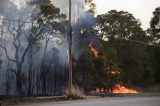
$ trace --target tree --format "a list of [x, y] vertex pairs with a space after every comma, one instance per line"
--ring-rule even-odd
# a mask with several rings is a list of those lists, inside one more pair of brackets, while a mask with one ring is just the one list
[[47, 53], [48, 47], [49, 44], [53, 44], [51, 45], [57, 44], [63, 40], [64, 36], [66, 33], [67, 26], [66, 15], [61, 13], [59, 8], [58, 8], [51, 3], [50, 0], [37, 0], [29, 3], [31, 4], [29, 5], [33, 5], [34, 9], [35, 9], [35, 13], [34, 14], [33, 19], [35, 19], [37, 23], [35, 24], [38, 26], [33, 28], [36, 30], [36, 35], [44, 40], [44, 47], [43, 54], [41, 62], [40, 74], [43, 74], [39, 76], [41, 76], [42, 86], [41, 86], [43, 94], [46, 94], [47, 92], [47, 78], [49, 74], [50, 63], [48, 63], [48, 58], [46, 57]]
[[[16, 90], [15, 95], [20, 94], [18, 95], [23, 96], [26, 94], [29, 96], [35, 95], [37, 90], [37, 95], [43, 94], [46, 95], [51, 95], [60, 94], [63, 85], [63, 88], [67, 82], [66, 78], [67, 71], [67, 64], [62, 61], [60, 56], [60, 52], [56, 52], [59, 50], [53, 50], [54, 46], [60, 45], [63, 41], [67, 34], [68, 23], [66, 20], [66, 15], [61, 13], [59, 8], [58, 8], [51, 3], [50, 0], [29, 0], [34, 2], [26, 3], [26, 8], [20, 9], [14, 13], [12, 10], [12, 14], [7, 14], [6, 17], [4, 15], [3, 20], [4, 25], [2, 32], [5, 31], [3, 34], [5, 39], [0, 38], [0, 66], [2, 63], [2, 72], [6, 73], [6, 83], [5, 81], [6, 93], [9, 94], [11, 86], [16, 85]], [[4, 66], [5, 62], [9, 63], [14, 67], [8, 67], [8, 69]], [[0, 2], [7, 3], [13, 3], [8, 0], [1, 0]], [[14, 77], [15, 75], [13, 82], [10, 82], [13, 73]], [[0, 4], [0, 8], [7, 8]], [[23, 17], [19, 16], [23, 14]], [[13, 16], [10, 15], [14, 14]]]
[[147, 52], [149, 53], [150, 61], [149, 63], [152, 68], [150, 68], [152, 69], [148, 68], [153, 71], [151, 74], [154, 74], [154, 79], [156, 83], [159, 83], [160, 81], [160, 77], [159, 79], [160, 73], [160, 54], [159, 56], [160, 52], [160, 47], [158, 46], [152, 46], [147, 48]]
[[92, 75], [93, 75], [95, 69], [95, 65], [93, 59], [95, 58], [89, 53], [91, 52], [87, 49], [84, 50], [84, 51], [77, 62], [76, 63], [74, 67], [73, 75], [74, 83], [80, 87], [84, 88], [85, 91], [90, 90], [87, 88], [91, 87], [92, 83], [93, 85], [93, 80], [94, 80]]
[[146, 51], [146, 45], [137, 42], [146, 42], [146, 44], [151, 42], [152, 40], [150, 36], [147, 36], [145, 31], [141, 28], [141, 24], [139, 20], [138, 20], [131, 14], [127, 12], [121, 11], [112, 10], [105, 14], [103, 14], [98, 16], [98, 24], [97, 29], [96, 27], [98, 37], [102, 40], [104, 48], [104, 53], [108, 54], [111, 53], [110, 50], [114, 51], [114, 55], [115, 55], [113, 59], [110, 58], [109, 60], [113, 60], [113, 63], [117, 65], [119, 68], [123, 70], [123, 81], [129, 84], [130, 83], [140, 83], [140, 81], [142, 82], [144, 74], [144, 69], [145, 71], [146, 66], [150, 67], [148, 63], [149, 59], [149, 56], [147, 52]]
[[160, 47], [155, 47], [155, 52], [153, 60], [154, 58], [154, 63], [153, 61], [154, 65], [153, 65], [155, 70], [155, 74], [156, 82], [160, 83], [158, 82], [160, 82], [160, 77], [159, 79], [160, 73], [160, 54], [159, 56], [160, 52]]
[[151, 63], [154, 70], [156, 82], [160, 82], [160, 77], [159, 79], [160, 71], [160, 60], [159, 62], [160, 58], [159, 54], [160, 52], [160, 47], [158, 46], [160, 43], [159, 41], [160, 37], [160, 7], [158, 7], [154, 10], [153, 14], [153, 18], [152, 16], [150, 23], [150, 27], [149, 32], [150, 30], [150, 36], [153, 36], [155, 39], [156, 40], [152, 43], [157, 44], [158, 44], [157, 46], [148, 48], [150, 50], [148, 50], [151, 57], [151, 62], [153, 63]]
[[153, 70], [148, 68], [149, 69], [145, 69], [144, 73], [145, 71], [144, 80], [145, 78], [144, 82], [144, 85], [151, 85], [155, 84], [155, 74]]
[[43, 57], [43, 60], [45, 60], [45, 57], [47, 49], [48, 44], [50, 41], [50, 40], [54, 41], [53, 40], [57, 42], [59, 39], [62, 40], [64, 36], [63, 36], [66, 32], [66, 28], [68, 27], [64, 25], [67, 25], [66, 16], [65, 14], [61, 13], [59, 8], [58, 8], [52, 4], [51, 4], [50, 0], [46, 0], [42, 1], [37, 0], [33, 2], [30, 2], [30, 5], [32, 5], [36, 6], [35, 10], [38, 9], [35, 14], [37, 15], [34, 15], [33, 19], [36, 19], [38, 27], [35, 28], [38, 33], [35, 35], [40, 36], [42, 36], [44, 38], [45, 42]]
[[99, 35], [100, 38], [116, 38], [128, 39], [136, 33], [134, 31], [142, 30], [140, 26], [142, 24], [138, 21], [140, 20], [135, 19], [133, 15], [127, 12], [121, 11], [112, 10], [110, 11], [109, 12], [105, 14], [99, 15], [97, 17], [99, 21], [98, 27], [101, 32]]
[[41, 70], [43, 74], [44, 74], [42, 78], [43, 82], [43, 87], [42, 91], [45, 95], [46, 93], [46, 87], [47, 87], [46, 83], [47, 73], [50, 74], [47, 71], [48, 67], [47, 69], [48, 65], [46, 63], [46, 55], [48, 44], [50, 41], [50, 40], [54, 41], [52, 40], [57, 40], [58, 38], [62, 39], [63, 35], [64, 34], [66, 29], [65, 30], [65, 26], [63, 26], [65, 18], [66, 18], [65, 15], [60, 13], [60, 9], [55, 7], [54, 5], [46, 3], [42, 3], [44, 4], [40, 5], [40, 12], [41, 14], [39, 18], [38, 19], [39, 28], [41, 29], [43, 34], [42, 36], [46, 37], [45, 38], [45, 44], [44, 51], [42, 59], [42, 65]]
[[5, 65], [7, 66], [6, 79], [5, 85], [6, 89], [6, 95], [9, 96], [11, 92], [11, 85], [12, 87], [11, 83], [13, 78], [12, 79], [12, 74], [9, 74], [12, 72], [10, 70], [12, 66], [11, 65], [9, 62]]
[[85, 4], [89, 6], [88, 12], [94, 15], [95, 15], [96, 11], [96, 4], [93, 3], [93, 0], [85, 0]]
[[24, 27], [25, 23], [20, 21], [21, 20], [17, 20], [17, 22], [9, 22], [9, 25], [7, 27], [9, 33], [12, 38], [13, 38], [11, 42], [12, 42], [12, 45], [14, 49], [13, 54], [15, 56], [11, 57], [9, 54], [9, 53], [6, 42], [4, 41], [6, 40], [1, 41], [1, 45], [0, 45], [3, 50], [4, 50], [6, 57], [8, 60], [16, 65], [16, 69], [9, 69], [15, 74], [16, 78], [16, 89], [18, 93], [18, 94], [22, 95], [26, 94], [25, 93], [23, 89], [22, 74], [22, 67], [25, 60], [26, 55], [31, 45], [31, 43], [32, 41], [28, 39], [27, 43], [28, 43], [26, 47], [25, 47], [22, 52], [22, 49], [20, 49], [24, 46], [22, 44], [23, 40], [22, 42], [23, 35], [25, 32]]
[[157, 38], [159, 39], [160, 37], [160, 7], [157, 7], [153, 13], [153, 16], [150, 22], [150, 26], [151, 34]]
[[[100, 54], [97, 59], [90, 50], [86, 48], [82, 53], [80, 56], [78, 62], [77, 60], [74, 69], [74, 79], [75, 79], [74, 83], [82, 88], [84, 88], [84, 91], [87, 92], [91, 90], [93, 90], [97, 88], [108, 88], [108, 90], [110, 90], [114, 84], [118, 83], [120, 81], [120, 77], [119, 70], [116, 66], [112, 61], [111, 59], [109, 60], [105, 54]], [[113, 73], [115, 74], [112, 74]]]

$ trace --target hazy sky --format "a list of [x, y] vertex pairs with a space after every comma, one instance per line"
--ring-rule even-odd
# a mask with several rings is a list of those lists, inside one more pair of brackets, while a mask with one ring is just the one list
[[16, 5], [17, 5], [18, 8], [20, 8], [20, 1], [22, 0], [8, 0], [14, 3]]
[[120, 10], [122, 10], [127, 11], [133, 14], [135, 18], [140, 19], [142, 23], [142, 28], [147, 29], [149, 27], [149, 23], [152, 16], [153, 16], [152, 13], [154, 11], [156, 7], [160, 6], [160, 0], [92, 0], [96, 3], [97, 7], [97, 11], [99, 15], [100, 14], [106, 13], [110, 10], [115, 9], [119, 11]]
[[[153, 17], [152, 13], [155, 9], [156, 7], [160, 6], [160, 0], [92, 0], [96, 3], [97, 7], [97, 11], [99, 15], [100, 14], [106, 13], [110, 10], [111, 10], [115, 9], [119, 11], [122, 10], [127, 11], [131, 13], [136, 17], [134, 18], [140, 19], [142, 23], [142, 27], [143, 29], [147, 29], [149, 26], [149, 22], [150, 22], [152, 15]], [[20, 0], [11, 0], [9, 1], [14, 1], [14, 2], [18, 7], [19, 8], [20, 8], [19, 1], [22, 1]]]

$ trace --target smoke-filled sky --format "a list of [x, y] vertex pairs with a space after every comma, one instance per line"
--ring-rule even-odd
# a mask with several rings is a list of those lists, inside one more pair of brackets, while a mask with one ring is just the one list
[[[136, 17], [134, 18], [140, 19], [142, 23], [142, 28], [145, 29], [149, 28], [149, 23], [151, 19], [152, 15], [153, 17], [152, 13], [155, 9], [156, 7], [160, 6], [160, 0], [93, 0], [94, 2], [97, 6], [97, 10], [98, 14], [101, 14], [106, 13], [110, 10], [111, 10], [115, 9], [119, 11], [122, 10], [127, 11], [131, 13]], [[66, 4], [66, 0], [62, 1], [64, 0], [51, 0], [54, 2], [58, 4], [58, 3], [62, 5], [63, 4]], [[19, 2], [21, 0], [9, 0], [12, 1], [19, 7], [20, 7]], [[63, 5], [64, 9], [66, 7]], [[78, 1], [82, 1], [80, 0], [75, 0]]]
[[122, 10], [127, 11], [131, 13], [136, 17], [134, 18], [140, 19], [142, 23], [142, 27], [143, 29], [147, 29], [149, 27], [149, 23], [151, 19], [152, 15], [152, 13], [155, 9], [156, 7], [160, 6], [160, 0], [93, 0], [97, 6], [97, 10], [98, 14], [101, 14], [106, 13], [110, 10], [114, 9], [118, 10]]
[[18, 8], [20, 8], [20, 0], [8, 0], [14, 3], [16, 5], [17, 5]]

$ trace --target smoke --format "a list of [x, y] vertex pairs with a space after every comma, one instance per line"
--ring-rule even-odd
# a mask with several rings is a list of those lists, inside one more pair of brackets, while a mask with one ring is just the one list
[[[78, 18], [79, 18], [84, 14], [85, 10], [85, 0], [72, 0], [72, 7], [71, 5], [72, 11], [72, 25], [73, 25], [77, 22]], [[68, 17], [69, 11], [69, 0], [51, 0], [53, 4], [59, 8], [60, 8], [61, 12], [67, 15]]]
[[78, 59], [78, 58], [81, 54], [85, 48], [87, 48], [89, 43], [92, 42], [94, 45], [98, 45], [99, 43], [98, 37], [95, 34], [93, 30], [96, 25], [97, 21], [96, 19], [93, 15], [86, 11], [86, 13], [85, 11], [77, 21], [77, 23], [73, 26], [74, 28], [73, 43], [73, 50], [75, 58]]
[[8, 0], [10, 1], [16, 5], [18, 9], [22, 8], [20, 6], [20, 0]]
[[[93, 31], [92, 31], [94, 26], [96, 26], [97, 21], [93, 15], [87, 11], [86, 7], [85, 0], [72, 0], [72, 17], [73, 35], [73, 43], [72, 47], [73, 51], [73, 55], [75, 59], [78, 59], [81, 54], [86, 47], [88, 47], [89, 42], [91, 42], [95, 45], [97, 45], [99, 43], [98, 39]], [[53, 4], [60, 8], [61, 10], [61, 12], [65, 13], [67, 16], [68, 14], [69, 0], [51, 0]], [[62, 51], [63, 56], [66, 60], [68, 47], [67, 39], [66, 42], [65, 41], [61, 47], [60, 45], [60, 51]]]
[[[98, 39], [93, 31], [93, 27], [96, 26], [97, 21], [94, 16], [90, 13], [86, 11], [85, 6], [85, 1], [83, 0], [72, 0], [72, 16], [73, 36], [73, 45], [72, 47], [73, 51], [73, 55], [75, 59], [78, 59], [84, 49], [88, 47], [87, 45], [92, 41], [93, 45], [97, 45], [98, 43]], [[3, 22], [0, 19], [0, 26], [3, 24], [7, 24], [8, 20], [16, 20], [20, 19], [22, 22], [25, 21], [27, 22], [29, 17], [28, 8], [31, 8], [26, 3], [32, 0], [1, 0], [0, 3], [0, 15], [1, 19], [8, 19]], [[68, 47], [67, 37], [68, 35], [68, 29], [66, 28], [64, 32], [63, 39], [63, 40], [59, 42], [61, 43], [57, 42], [57, 38], [50, 41], [47, 48], [46, 55], [46, 59], [54, 64], [54, 60], [58, 59], [61, 64], [61, 66], [66, 65], [68, 62], [68, 53], [67, 55]], [[34, 46], [32, 47], [33, 57], [38, 60], [33, 61], [35, 69], [38, 70], [42, 59], [45, 41], [45, 37], [39, 40], [41, 41], [34, 42]], [[60, 8], [61, 12], [67, 15], [68, 17], [68, 14], [69, 0], [51, 0], [51, 1], [55, 6]], [[20, 55], [20, 57], [27, 45], [27, 40], [25, 35], [28, 35], [30, 30], [31, 23], [25, 23], [24, 26], [23, 30], [23, 34], [21, 38], [22, 44]], [[10, 36], [9, 32], [5, 32], [5, 38], [8, 43], [7, 42], [8, 47], [7, 48], [10, 53], [9, 54], [10, 57], [13, 58], [15, 57], [14, 53], [15, 51], [12, 44], [13, 40], [14, 39]], [[28, 70], [27, 65], [28, 67], [28, 57], [26, 57], [23, 67], [23, 70]], [[3, 63], [3, 70], [7, 70], [7, 58]], [[5, 73], [0, 71], [0, 75], [4, 75]], [[17, 22], [12, 22], [15, 24], [12, 24], [17, 26]], [[5, 60], [6, 56], [2, 56], [3, 60]], [[6, 82], [2, 82], [0, 86], [1, 86]], [[0, 90], [0, 91], [4, 91], [1, 89], [5, 89], [0, 87]], [[12, 65], [12, 68], [15, 68], [15, 65]], [[0, 80], [0, 81], [4, 81], [5, 80]]]
[[[73, 34], [73, 53], [76, 59], [81, 54], [83, 50], [89, 43], [91, 41], [94, 43], [92, 44], [97, 44], [97, 39], [93, 32], [91, 31], [94, 26], [96, 25], [96, 21], [95, 17], [88, 12], [86, 12], [85, 5], [85, 0], [72, 0], [72, 18]], [[4, 11], [1, 11], [0, 14], [8, 18], [9, 17], [14, 17], [18, 16], [17, 18], [18, 20], [18, 17], [23, 17], [23, 20], [27, 20], [27, 14], [28, 13], [24, 12], [24, 8], [29, 8], [27, 4], [27, 2], [31, 1], [33, 0], [2, 0], [0, 4], [3, 4], [11, 8], [9, 10], [8, 12]], [[51, 0], [51, 1], [56, 7], [60, 8], [61, 12], [67, 15], [68, 15], [69, 0]], [[55, 44], [54, 46], [60, 50], [62, 57], [66, 62], [69, 60], [66, 60], [67, 58], [68, 43], [67, 42], [67, 33], [68, 31], [66, 29], [65, 39], [61, 45], [57, 45]], [[1, 10], [7, 10], [4, 6], [0, 5]], [[51, 47], [54, 45], [49, 45], [49, 48], [53, 48]], [[15, 11], [17, 12], [12, 12]], [[21, 3], [21, 7], [20, 5]]]

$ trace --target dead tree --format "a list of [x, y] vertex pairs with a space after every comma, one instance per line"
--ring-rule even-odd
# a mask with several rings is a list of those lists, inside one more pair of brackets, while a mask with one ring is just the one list
[[10, 70], [12, 66], [9, 61], [8, 63], [7, 61], [6, 65], [7, 67], [6, 72], [7, 70], [6, 74], [5, 78], [6, 77], [5, 87], [6, 89], [6, 96], [9, 96], [11, 91], [11, 83], [13, 78], [11, 72], [10, 74]]
[[[16, 78], [16, 89], [18, 94], [20, 95], [24, 95], [25, 93], [23, 89], [22, 74], [22, 66], [25, 60], [26, 55], [31, 45], [31, 43], [32, 41], [27, 40], [28, 43], [26, 47], [25, 48], [23, 47], [22, 43], [22, 41], [23, 43], [22, 38], [24, 31], [25, 22], [21, 22], [19, 18], [19, 20], [12, 22], [13, 21], [9, 21], [9, 23], [7, 27], [8, 34], [9, 33], [12, 37], [11, 42], [12, 40], [12, 45], [14, 49], [14, 51], [12, 51], [12, 55], [13, 53], [14, 55], [12, 58], [9, 54], [9, 53], [6, 42], [4, 41], [6, 40], [1, 41], [1, 43], [0, 47], [3, 49], [7, 59], [11, 62], [15, 64], [16, 68], [14, 69], [9, 69], [15, 74]], [[22, 47], [25, 49], [22, 51], [21, 52]]]

